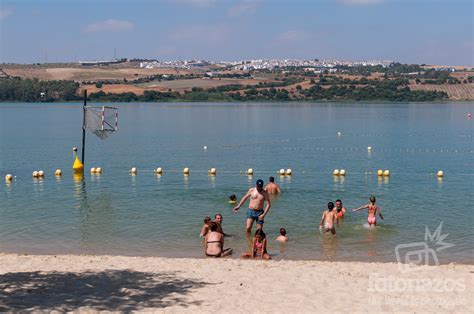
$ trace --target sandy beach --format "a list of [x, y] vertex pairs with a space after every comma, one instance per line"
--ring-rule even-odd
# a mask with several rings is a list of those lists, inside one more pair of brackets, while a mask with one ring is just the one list
[[36, 255], [0, 254], [0, 311], [36, 310], [81, 311], [87, 312], [100, 310], [113, 311], [193, 312], [379, 312], [473, 312], [473, 288], [474, 266], [453, 264], [404, 270], [394, 263], [332, 262], [310, 261], [272, 261], [228, 259], [178, 259], [151, 257], [49, 255]]

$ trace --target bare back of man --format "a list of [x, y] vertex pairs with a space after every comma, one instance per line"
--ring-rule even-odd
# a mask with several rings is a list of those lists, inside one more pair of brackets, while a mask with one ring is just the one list
[[274, 182], [274, 177], [271, 176], [269, 179], [269, 183], [265, 186], [265, 191], [269, 194], [276, 195], [281, 193], [281, 189], [280, 189], [279, 185]]

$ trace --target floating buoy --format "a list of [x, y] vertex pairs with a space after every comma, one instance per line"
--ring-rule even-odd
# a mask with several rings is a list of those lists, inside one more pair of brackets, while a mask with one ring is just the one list
[[207, 146], [203, 146], [203, 149], [206, 150], [207, 150]]
[[439, 170], [437, 173], [437, 177], [440, 178], [444, 176], [444, 175], [443, 171]]
[[187, 167], [186, 166], [183, 170], [183, 174], [185, 175], [189, 175], [190, 171], [191, 170]]
[[339, 171], [339, 175], [344, 176], [345, 176], [346, 172], [344, 169], [342, 169]]
[[38, 177], [44, 177], [44, 171], [43, 170], [39, 170], [38, 173]]
[[7, 174], [5, 177], [5, 181], [8, 182], [12, 181], [13, 176], [11, 174]]
[[73, 169], [74, 173], [83, 173], [84, 169], [84, 165], [83, 164], [79, 159], [78, 155], [77, 154], [77, 149], [75, 146], [73, 149], [75, 156], [75, 160], [73, 164]]
[[469, 119], [472, 118], [472, 114], [470, 113], [468, 113], [467, 116]]
[[96, 168], [94, 167], [93, 167], [90, 169], [90, 173], [93, 174], [97, 173], [96, 172]]
[[371, 151], [372, 149], [371, 145], [370, 147], [369, 145], [367, 148], [368, 151]]
[[340, 136], [343, 134], [341, 132], [337, 132], [337, 135]]
[[383, 176], [388, 177], [390, 176], [390, 171], [389, 170], [385, 170], [383, 173]]
[[249, 176], [253, 175], [254, 172], [252, 168], [249, 168], [247, 171], [247, 175], [251, 175]]
[[32, 176], [33, 178], [37, 178], [38, 176], [38, 171], [33, 171]]
[[101, 167], [97, 167], [95, 170], [96, 175], [97, 174], [101, 174], [102, 172], [102, 168]]
[[281, 168], [283, 169], [280, 169], [278, 173], [280, 174], [278, 175], [285, 175], [285, 169]]
[[337, 176], [337, 175], [341, 174], [340, 173], [339, 169], [334, 169], [333, 171], [333, 175]]
[[216, 175], [216, 168], [212, 168], [207, 172], [211, 175]]
[[289, 176], [293, 175], [292, 174], [292, 169], [288, 168], [287, 170], [286, 168], [286, 173], [285, 174]]
[[137, 168], [136, 167], [132, 167], [129, 172], [133, 175], [136, 175], [137, 173]]
[[61, 169], [56, 169], [55, 172], [55, 176], [61, 176], [62, 174], [62, 173]]
[[379, 176], [383, 176], [384, 173], [383, 170], [379, 169], [377, 172], [378, 177]]
[[155, 169], [155, 173], [158, 174], [162, 174], [163, 171], [161, 167], [159, 167]]

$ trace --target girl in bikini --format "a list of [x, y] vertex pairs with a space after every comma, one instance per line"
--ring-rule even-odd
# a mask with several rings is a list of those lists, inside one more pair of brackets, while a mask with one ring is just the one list
[[217, 223], [211, 221], [209, 228], [210, 229], [205, 238], [204, 243], [204, 252], [206, 256], [211, 257], [223, 257], [232, 254], [232, 249], [228, 248], [229, 249], [223, 249], [224, 245], [224, 235], [216, 230], [218, 230]]
[[243, 259], [244, 258], [256, 258], [265, 259], [267, 260], [271, 259], [270, 255], [267, 253], [266, 246], [267, 243], [266, 236], [262, 229], [257, 229], [252, 243], [252, 251], [251, 253], [247, 252], [242, 254]]
[[369, 200], [371, 202], [368, 204], [352, 210], [353, 211], [358, 211], [363, 209], [367, 209], [368, 211], [368, 221], [369, 227], [374, 226], [376, 226], [376, 216], [378, 212], [378, 214], [382, 220], [384, 219], [381, 213], [381, 211], [379, 207], [375, 204], [376, 200], [375, 196], [371, 196]]

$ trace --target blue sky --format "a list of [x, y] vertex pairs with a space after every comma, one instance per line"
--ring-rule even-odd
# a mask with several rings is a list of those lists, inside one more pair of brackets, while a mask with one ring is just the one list
[[22, 63], [112, 59], [116, 48], [117, 57], [138, 58], [155, 58], [161, 60], [185, 59], [232, 60], [263, 58], [339, 59], [350, 60], [389, 59], [406, 63], [418, 63], [456, 65], [474, 65], [474, 0], [247, 0], [85, 0], [0, 0], [0, 63], [9, 62]]

